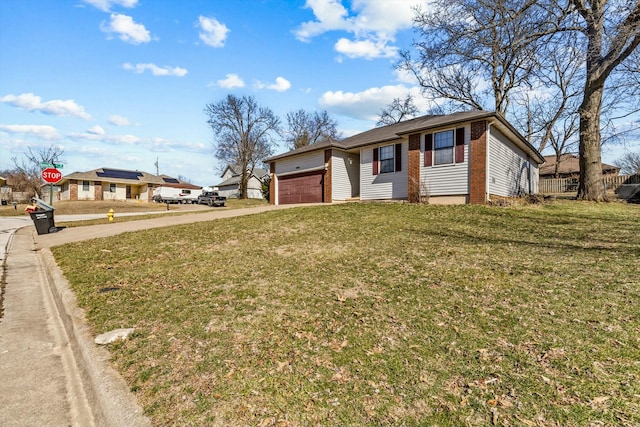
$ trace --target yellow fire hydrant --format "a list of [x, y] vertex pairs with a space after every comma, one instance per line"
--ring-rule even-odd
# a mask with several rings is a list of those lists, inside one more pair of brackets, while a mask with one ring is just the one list
[[111, 208], [107, 214], [106, 214], [110, 223], [111, 222], [114, 220], [114, 210]]

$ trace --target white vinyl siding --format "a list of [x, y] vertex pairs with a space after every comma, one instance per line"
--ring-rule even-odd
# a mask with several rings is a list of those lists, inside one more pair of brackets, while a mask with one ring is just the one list
[[341, 151], [333, 150], [331, 167], [332, 171], [332, 200], [345, 200], [352, 197], [356, 197], [359, 193], [359, 162], [357, 154], [351, 154]]
[[529, 193], [529, 170], [530, 162], [527, 155], [521, 150], [508, 141], [508, 139], [498, 131], [492, 128], [489, 139], [488, 155], [489, 159], [488, 171], [488, 193], [499, 196], [510, 197], [515, 197], [524, 195]]
[[421, 140], [420, 178], [421, 186], [425, 186], [430, 196], [465, 195], [469, 193], [469, 154], [470, 128], [467, 124], [465, 131], [464, 161], [460, 163], [453, 163], [441, 165], [437, 165], [424, 167], [425, 139], [423, 134]]
[[[247, 184], [247, 197], [250, 199], [263, 199], [264, 197], [262, 193], [262, 183], [255, 176], [251, 176]], [[219, 195], [229, 198], [239, 198], [239, 184], [230, 184], [232, 185], [218, 187]]]
[[407, 199], [408, 194], [408, 177], [407, 173], [408, 165], [408, 142], [402, 142], [401, 159], [401, 172], [381, 173], [377, 175], [373, 175], [373, 148], [381, 147], [368, 147], [361, 150], [360, 155], [360, 200], [367, 200]]
[[320, 168], [324, 166], [324, 150], [320, 150], [292, 157], [279, 160], [276, 161], [276, 175], [294, 172], [299, 172], [301, 173], [307, 170], [316, 169]]

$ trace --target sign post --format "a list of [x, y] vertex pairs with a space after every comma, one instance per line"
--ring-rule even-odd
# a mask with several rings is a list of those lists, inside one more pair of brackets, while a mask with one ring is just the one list
[[[54, 167], [48, 167], [42, 170], [41, 175], [42, 179], [43, 179], [50, 184], [49, 195], [50, 193], [50, 205], [53, 205], [53, 183], [58, 182], [62, 177], [62, 173]], [[42, 165], [45, 163], [41, 163], [41, 167]], [[60, 165], [55, 165], [58, 166]]]

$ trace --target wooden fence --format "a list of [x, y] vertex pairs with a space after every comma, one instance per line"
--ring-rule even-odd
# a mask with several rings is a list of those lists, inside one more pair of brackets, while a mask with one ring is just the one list
[[[553, 179], [539, 179], [539, 192], [543, 194], [560, 193], [573, 193], [577, 192], [578, 186], [578, 178], [555, 178]], [[615, 191], [621, 184], [640, 184], [640, 174], [634, 175], [610, 176], [603, 176], [603, 184], [606, 191]]]

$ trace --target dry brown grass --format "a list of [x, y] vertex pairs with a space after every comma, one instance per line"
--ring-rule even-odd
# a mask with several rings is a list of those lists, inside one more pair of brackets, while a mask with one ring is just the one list
[[[120, 327], [136, 327], [133, 338], [110, 347], [114, 362], [156, 425], [532, 425], [640, 425], [640, 278], [637, 271], [640, 254], [639, 206], [574, 202], [515, 208], [389, 204], [348, 204], [276, 211], [244, 217], [147, 231], [53, 248], [54, 254], [73, 287], [96, 334]], [[100, 293], [106, 286], [120, 290]]]

